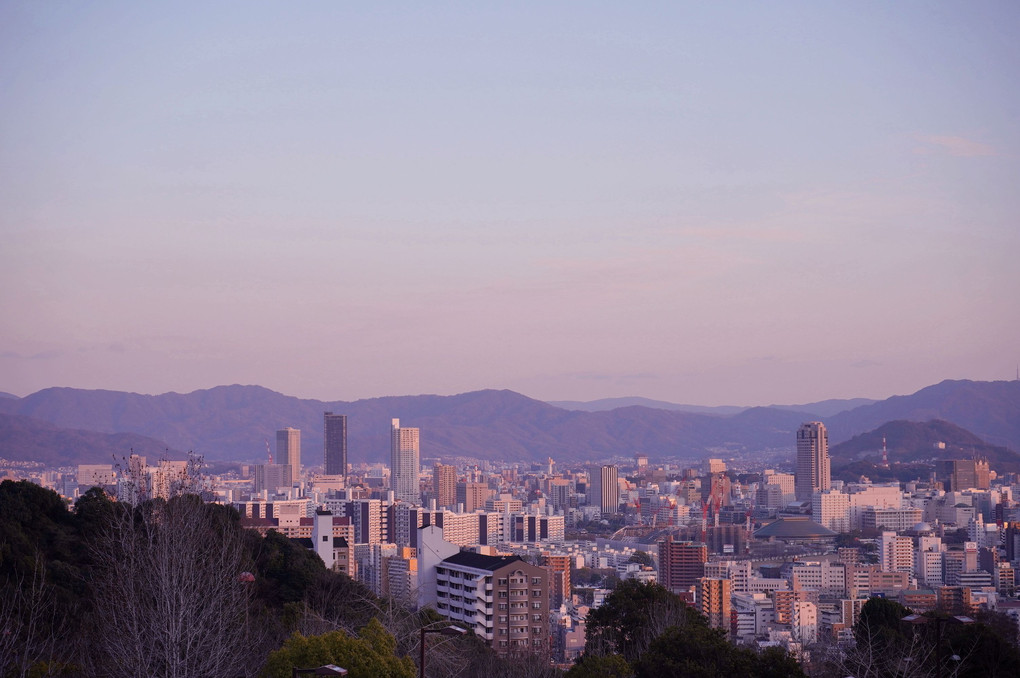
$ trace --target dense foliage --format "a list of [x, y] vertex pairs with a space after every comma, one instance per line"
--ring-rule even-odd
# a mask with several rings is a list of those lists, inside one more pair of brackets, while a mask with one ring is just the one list
[[954, 616], [941, 612], [931, 612], [915, 616], [898, 602], [873, 597], [864, 605], [854, 631], [854, 645], [843, 648], [828, 664], [827, 671], [833, 674], [884, 677], [935, 675], [948, 675], [973, 678], [1020, 675], [1020, 652], [1016, 644], [1016, 625], [1002, 614], [981, 612], [973, 619]]
[[[265, 537], [241, 527], [239, 514], [229, 507], [205, 503], [189, 493], [133, 505], [111, 501], [101, 489], [90, 490], [70, 509], [56, 493], [28, 482], [3, 481], [0, 485], [0, 670], [0, 678], [31, 676], [237, 676], [275, 675], [270, 655], [354, 667], [350, 675], [414, 676], [420, 626], [437, 621], [434, 613], [410, 611], [389, 600], [380, 600], [359, 582], [329, 571], [315, 554], [273, 530]], [[479, 640], [467, 637], [430, 648], [428, 675], [455, 678], [486, 674], [495, 677], [513, 669], [513, 663], [500, 660]]]
[[604, 677], [609, 678], [665, 678], [669, 677], [690, 678], [736, 676], [770, 677], [803, 675], [798, 663], [783, 651], [772, 650], [759, 654], [750, 649], [738, 647], [728, 641], [723, 631], [711, 628], [703, 616], [661, 585], [626, 580], [608, 597], [603, 605], [588, 614], [585, 654], [581, 661], [567, 673], [568, 678]]

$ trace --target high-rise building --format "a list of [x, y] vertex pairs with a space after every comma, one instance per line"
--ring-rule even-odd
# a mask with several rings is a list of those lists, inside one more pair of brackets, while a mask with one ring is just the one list
[[437, 507], [442, 508], [446, 508], [453, 507], [456, 502], [457, 476], [456, 467], [451, 465], [435, 464], [433, 471], [433, 495], [436, 500]]
[[987, 460], [981, 459], [970, 459], [968, 460], [939, 460], [936, 465], [939, 477], [945, 485], [946, 491], [961, 491], [969, 489], [987, 490], [990, 486], [990, 472]]
[[708, 559], [707, 544], [687, 541], [675, 541], [671, 535], [664, 540], [659, 542], [659, 582], [673, 593], [682, 593], [687, 591], [705, 575], [705, 564]]
[[464, 551], [447, 557], [435, 567], [436, 589], [436, 611], [446, 618], [464, 623], [501, 656], [529, 654], [547, 657], [549, 653], [548, 624], [550, 597], [549, 569], [528, 563], [518, 556], [491, 556]]
[[797, 458], [795, 484], [796, 500], [801, 501], [810, 501], [813, 493], [830, 489], [831, 485], [830, 465], [826, 427], [820, 422], [811, 422], [801, 425], [797, 432]]
[[619, 497], [618, 468], [614, 466], [593, 467], [590, 472], [592, 488], [590, 504], [598, 506], [603, 514], [616, 514], [619, 510]]
[[277, 451], [276, 462], [280, 465], [290, 465], [292, 474], [291, 483], [301, 478], [301, 441], [300, 430], [294, 428], [288, 427], [277, 431]]
[[293, 472], [292, 467], [288, 464], [262, 464], [254, 466], [254, 489], [256, 493], [266, 491], [271, 494], [275, 493], [279, 488], [291, 488], [293, 479]]
[[540, 564], [548, 568], [552, 585], [550, 590], [551, 600], [551, 607], [555, 609], [567, 598], [571, 595], [571, 555], [553, 554], [547, 552], [540, 555]]
[[324, 412], [324, 471], [326, 475], [341, 475], [347, 477], [347, 416], [330, 412]]
[[391, 429], [391, 460], [390, 469], [391, 473], [390, 482], [395, 498], [410, 503], [420, 503], [419, 482], [419, 428], [401, 428], [399, 419], [393, 418]]
[[470, 513], [485, 507], [487, 499], [492, 495], [492, 491], [485, 482], [476, 482], [464, 481], [456, 483], [455, 490], [455, 501], [459, 504], [463, 504], [463, 511]]
[[699, 610], [707, 619], [711, 627], [721, 629], [728, 630], [730, 626], [731, 583], [730, 579], [702, 577], [697, 581], [697, 606]]

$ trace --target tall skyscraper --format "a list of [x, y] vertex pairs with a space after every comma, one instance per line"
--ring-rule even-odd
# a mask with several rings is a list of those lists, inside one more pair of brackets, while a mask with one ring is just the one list
[[391, 476], [390, 484], [396, 499], [416, 504], [420, 503], [419, 486], [419, 428], [401, 428], [399, 419], [393, 418], [391, 428], [391, 462], [390, 466]]
[[324, 469], [326, 475], [342, 475], [346, 477], [347, 471], [347, 416], [330, 412], [324, 412]]
[[795, 492], [797, 501], [811, 501], [813, 492], [831, 489], [830, 461], [829, 457], [827, 432], [825, 426], [820, 422], [809, 422], [801, 425], [797, 432], [797, 459], [795, 481]]
[[454, 506], [456, 502], [457, 470], [455, 466], [439, 464], [435, 464], [433, 472], [433, 495], [436, 500], [437, 507], [441, 508]]
[[290, 484], [301, 478], [301, 455], [300, 430], [294, 428], [288, 427], [277, 431], [277, 450], [276, 461], [278, 465], [290, 465], [292, 475], [290, 479]]
[[592, 489], [590, 504], [598, 506], [603, 514], [616, 514], [619, 510], [619, 497], [618, 468], [614, 466], [592, 467], [590, 472]]

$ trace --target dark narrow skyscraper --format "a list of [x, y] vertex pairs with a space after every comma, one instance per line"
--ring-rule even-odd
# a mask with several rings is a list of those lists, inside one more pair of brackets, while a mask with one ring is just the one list
[[326, 475], [341, 475], [346, 477], [347, 469], [347, 420], [346, 415], [324, 412], [324, 467]]

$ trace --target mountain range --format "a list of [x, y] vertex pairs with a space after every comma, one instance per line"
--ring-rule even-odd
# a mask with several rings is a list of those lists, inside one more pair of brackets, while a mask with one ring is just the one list
[[[485, 390], [450, 396], [395, 396], [346, 402], [299, 399], [256, 386], [223, 386], [182, 394], [145, 395], [115, 391], [49, 388], [22, 398], [0, 398], [0, 412], [16, 417], [0, 425], [0, 458], [37, 460], [45, 438], [60, 435], [59, 429], [109, 434], [131, 433], [143, 437], [128, 445], [143, 455], [158, 456], [166, 450], [192, 450], [210, 460], [266, 460], [269, 448], [275, 450], [275, 431], [288, 425], [302, 430], [302, 458], [305, 465], [321, 464], [324, 410], [348, 415], [350, 462], [388, 461], [390, 420], [399, 417], [403, 425], [420, 427], [423, 458], [471, 457], [496, 460], [585, 460], [646, 453], [650, 458], [715, 456], [765, 449], [793, 449], [795, 429], [805, 421], [820, 420], [827, 425], [833, 445], [893, 420], [924, 421], [939, 419], [951, 422], [993, 445], [1020, 450], [1020, 382], [945, 381], [912, 394], [879, 401], [828, 401], [811, 405], [736, 408], [736, 413], [689, 411], [636, 404], [594, 411], [561, 408], [508, 390]], [[128, 454], [126, 440], [79, 437], [79, 445], [66, 442], [49, 456], [75, 464], [80, 458]], [[21, 417], [48, 423], [50, 429], [33, 423], [35, 434], [27, 435], [30, 424]]]
[[890, 464], [930, 463], [937, 459], [969, 459], [977, 457], [987, 459], [994, 470], [1020, 472], [1020, 455], [1007, 448], [989, 444], [974, 434], [952, 423], [938, 419], [924, 422], [898, 420], [885, 423], [874, 430], [854, 437], [831, 447], [833, 471], [862, 460], [875, 464], [881, 464], [881, 449], [885, 446]]

